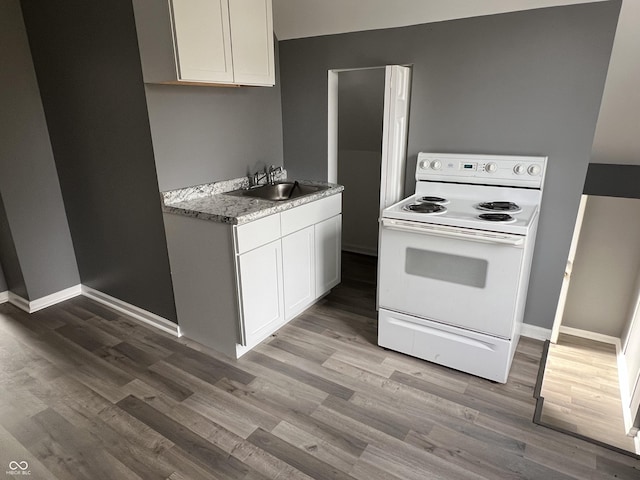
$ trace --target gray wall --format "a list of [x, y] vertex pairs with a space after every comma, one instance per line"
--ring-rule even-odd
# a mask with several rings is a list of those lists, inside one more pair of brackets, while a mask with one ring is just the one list
[[343, 249], [360, 253], [377, 254], [380, 178], [384, 100], [385, 72], [384, 68], [339, 72], [338, 78], [338, 183], [344, 185], [342, 243]]
[[382, 152], [382, 136], [384, 104], [385, 69], [381, 68], [339, 72], [338, 77], [338, 148], [342, 150], [367, 151]]
[[278, 44], [276, 40], [276, 83], [274, 87], [254, 87], [232, 88], [146, 84], [145, 88], [160, 190], [164, 191], [214, 181], [241, 177], [272, 164], [278, 166], [283, 164], [282, 121], [280, 86], [278, 67]]
[[536, 10], [393, 29], [284, 41], [280, 42], [285, 165], [294, 177], [326, 179], [327, 137], [327, 70], [393, 64], [413, 64], [413, 77], [408, 146], [407, 195], [413, 191], [413, 175], [417, 153], [423, 150], [453, 152], [540, 155], [549, 155], [548, 171], [525, 318], [525, 322], [549, 329], [552, 325], [578, 205], [584, 182], [620, 4], [615, 1]]
[[8, 287], [7, 288], [6, 280], [5, 280], [1, 264], [0, 267], [0, 292], [6, 292]]
[[39, 0], [23, 0], [22, 7], [45, 110], [82, 283], [117, 298], [173, 321], [176, 317], [165, 236], [162, 219], [156, 173], [131, 1], [69, 0], [61, 3]]
[[0, 258], [3, 270], [3, 279], [5, 283], [5, 288], [0, 290], [1, 291], [9, 290], [25, 299], [28, 297], [27, 290], [22, 273], [11, 233], [10, 225], [7, 220], [4, 204], [2, 200], [2, 195], [0, 195]]
[[640, 266], [640, 199], [630, 199], [594, 196], [589, 196], [579, 240], [562, 324], [566, 326], [620, 338], [625, 330], [631, 302], [635, 295], [636, 281]]
[[0, 185], [6, 224], [9, 229], [13, 247], [2, 242], [3, 248], [0, 252], [6, 269], [10, 290], [28, 300], [34, 300], [80, 283], [77, 266], [45, 119], [24, 24], [18, 0], [0, 1], [0, 57], [3, 63], [0, 71]]

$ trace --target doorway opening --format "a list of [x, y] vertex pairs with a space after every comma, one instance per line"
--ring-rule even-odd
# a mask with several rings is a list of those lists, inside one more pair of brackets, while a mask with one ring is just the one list
[[546, 361], [540, 394], [544, 399], [540, 413], [535, 414], [542, 424], [636, 455], [640, 454], [640, 441], [637, 435], [640, 418], [640, 247], [640, 224], [636, 221], [640, 216], [640, 199], [583, 195], [574, 232]]
[[379, 229], [378, 223], [381, 210], [403, 198], [404, 190], [411, 71], [409, 67], [393, 65], [377, 67], [330, 70], [328, 74], [328, 181], [344, 185], [342, 247], [344, 251], [377, 257]]

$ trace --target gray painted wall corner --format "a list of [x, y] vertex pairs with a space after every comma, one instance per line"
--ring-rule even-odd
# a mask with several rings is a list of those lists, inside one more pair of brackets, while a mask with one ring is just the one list
[[5, 289], [0, 291], [8, 290], [28, 300], [28, 294], [17, 255], [15, 249], [10, 226], [7, 220], [1, 193], [0, 194], [0, 260], [3, 270], [3, 279], [5, 283]]
[[50, 142], [49, 135], [19, 2], [18, 0], [9, 0], [0, 4], [0, 55], [3, 59], [3, 67], [0, 71], [0, 102], [3, 106], [0, 116], [0, 188], [4, 209], [4, 220], [9, 231], [4, 236], [11, 236], [12, 246], [8, 247], [4, 241], [4, 262], [9, 287], [17, 294], [29, 300], [34, 300], [57, 292], [80, 283], [76, 261]]
[[175, 322], [176, 315], [154, 158], [131, 0], [117, 0], [106, 2], [73, 0], [57, 3], [40, 0], [22, 0], [22, 6], [45, 111], [82, 283], [104, 293]]
[[4, 275], [3, 268], [2, 270], [2, 266], [0, 263], [0, 292], [4, 292], [8, 290], [8, 289]]

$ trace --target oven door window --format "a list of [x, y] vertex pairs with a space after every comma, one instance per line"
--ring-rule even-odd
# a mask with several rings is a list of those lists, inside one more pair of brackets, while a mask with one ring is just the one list
[[410, 275], [420, 276], [426, 278], [479, 288], [485, 288], [487, 277], [488, 261], [484, 259], [414, 248], [407, 248], [405, 258], [405, 272]]

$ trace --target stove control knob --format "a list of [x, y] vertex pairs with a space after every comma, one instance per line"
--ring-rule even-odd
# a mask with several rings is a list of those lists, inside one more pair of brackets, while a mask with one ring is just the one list
[[419, 168], [423, 170], [425, 170], [429, 169], [430, 163], [428, 160], [423, 160], [419, 162]]
[[518, 175], [521, 175], [525, 173], [526, 172], [526, 168], [525, 166], [521, 164], [517, 164], [513, 169], [514, 173]]
[[495, 173], [498, 169], [498, 167], [496, 163], [494, 162], [490, 162], [485, 165], [485, 171], [489, 173]]
[[441, 161], [437, 160], [433, 160], [430, 165], [431, 165], [431, 168], [435, 170], [440, 170], [442, 166], [442, 165]]
[[534, 176], [538, 176], [541, 172], [541, 168], [539, 165], [535, 164], [532, 164], [528, 167], [527, 171], [529, 175]]

